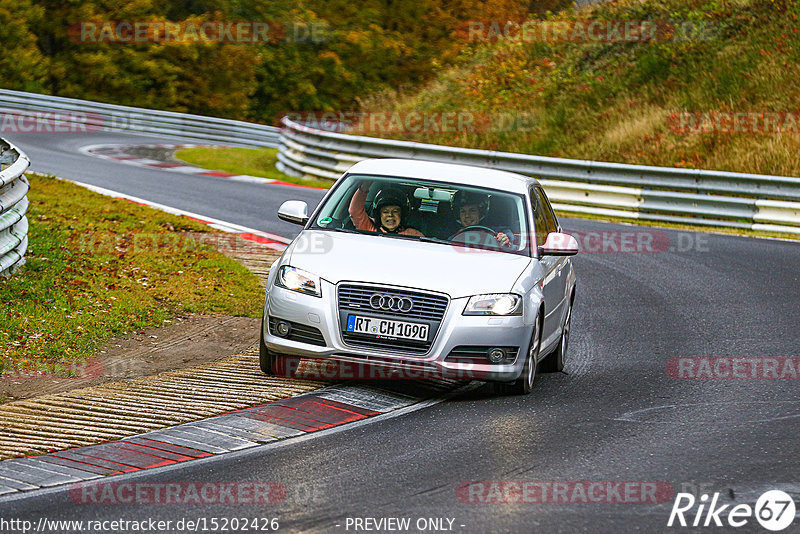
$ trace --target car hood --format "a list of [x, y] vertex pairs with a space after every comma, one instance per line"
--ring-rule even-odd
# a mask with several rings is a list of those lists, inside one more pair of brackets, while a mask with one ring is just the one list
[[465, 248], [399, 238], [306, 230], [289, 247], [286, 264], [309, 271], [334, 284], [345, 280], [411, 287], [447, 293], [452, 299], [484, 293], [508, 292], [532, 259], [525, 256], [507, 253]]

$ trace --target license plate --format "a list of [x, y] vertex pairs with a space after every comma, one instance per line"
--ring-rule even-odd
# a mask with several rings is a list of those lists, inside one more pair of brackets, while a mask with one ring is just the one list
[[429, 325], [388, 319], [382, 319], [352, 315], [348, 315], [346, 331], [355, 333], [370, 334], [382, 337], [386, 337], [417, 340], [418, 341], [426, 341], [428, 336]]

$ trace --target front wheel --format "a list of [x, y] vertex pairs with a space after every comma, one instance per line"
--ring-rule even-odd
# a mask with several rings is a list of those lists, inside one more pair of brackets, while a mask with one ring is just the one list
[[541, 368], [542, 372], [549, 373], [562, 372], [564, 368], [564, 364], [569, 342], [571, 319], [574, 298], [570, 298], [566, 315], [563, 327], [562, 334], [558, 347], [541, 362]]
[[525, 363], [522, 373], [518, 379], [511, 383], [501, 384], [501, 388], [505, 394], [512, 395], [527, 395], [532, 391], [538, 366], [538, 358], [541, 341], [541, 323], [537, 316], [533, 330]]
[[275, 354], [268, 350], [264, 342], [264, 332], [263, 321], [262, 319], [261, 331], [259, 341], [259, 357], [260, 367], [263, 373], [272, 377], [275, 373], [275, 367], [276, 359]]

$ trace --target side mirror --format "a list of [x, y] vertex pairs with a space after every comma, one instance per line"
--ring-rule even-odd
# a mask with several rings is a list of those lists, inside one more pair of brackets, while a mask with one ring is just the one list
[[572, 236], [568, 234], [559, 232], [553, 232], [548, 235], [544, 245], [538, 247], [538, 253], [540, 257], [548, 255], [559, 256], [570, 256], [579, 253], [579, 246], [577, 240]]
[[290, 200], [283, 203], [278, 210], [278, 217], [283, 220], [295, 224], [304, 225], [309, 221], [307, 202], [295, 200]]

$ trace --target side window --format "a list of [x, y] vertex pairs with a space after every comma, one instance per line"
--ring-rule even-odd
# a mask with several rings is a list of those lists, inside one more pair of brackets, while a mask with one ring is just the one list
[[530, 191], [530, 198], [533, 214], [536, 238], [537, 246], [541, 246], [544, 245], [548, 232], [545, 216], [545, 211], [540, 198], [536, 189], [532, 188]]
[[537, 187], [536, 192], [540, 199], [540, 203], [544, 212], [544, 217], [546, 221], [547, 233], [558, 232], [558, 226], [557, 219], [546, 195], [541, 187]]

